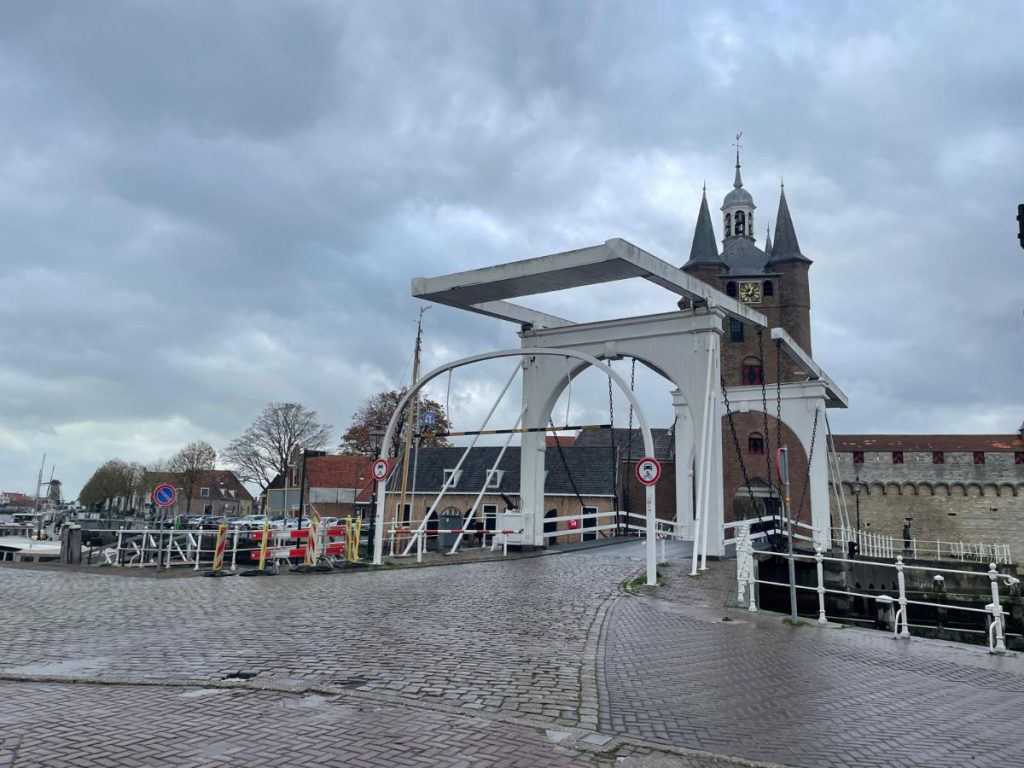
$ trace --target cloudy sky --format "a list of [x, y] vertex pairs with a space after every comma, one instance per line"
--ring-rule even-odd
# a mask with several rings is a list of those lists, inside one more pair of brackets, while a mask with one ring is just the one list
[[[148, 462], [200, 438], [220, 448], [244, 430], [267, 401], [297, 401], [315, 409], [340, 433], [366, 395], [407, 379], [419, 302], [409, 296], [411, 279], [586, 246], [620, 236], [676, 265], [686, 261], [703, 183], [715, 208], [732, 183], [732, 136], [742, 130], [744, 179], [764, 222], [773, 221], [782, 177], [803, 251], [811, 258], [814, 354], [850, 397], [851, 409], [832, 415], [835, 432], [1011, 432], [1024, 419], [1024, 268], [1014, 217], [1024, 197], [1024, 6], [1016, 0], [989, 3], [645, 2], [160, 2], [5, 0], [0, 18], [0, 489], [31, 492], [43, 451], [72, 498], [97, 464], [113, 456]], [[517, 342], [513, 327], [437, 305], [425, 314], [425, 366]], [[600, 291], [575, 291], [533, 303], [582, 320], [673, 309], [672, 296], [631, 283]], [[449, 400], [457, 425], [473, 429], [508, 373], [508, 361], [457, 374], [434, 393]], [[599, 417], [608, 395], [601, 379], [581, 377], [570, 405], [572, 417]], [[638, 386], [656, 423], [669, 420], [665, 385], [642, 376]]]

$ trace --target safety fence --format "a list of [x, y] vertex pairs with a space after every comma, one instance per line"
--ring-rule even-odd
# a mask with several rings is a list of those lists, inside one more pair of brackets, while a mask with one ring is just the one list
[[[815, 545], [815, 554], [793, 553], [772, 553], [775, 557], [815, 563], [816, 582], [814, 586], [786, 583], [758, 578], [753, 538], [746, 524], [740, 524], [737, 539], [737, 598], [741, 606], [746, 601], [748, 611], [757, 612], [757, 601], [754, 590], [756, 584], [814, 592], [817, 596], [817, 623], [826, 624], [825, 596], [830, 593], [845, 598], [856, 597], [874, 601], [884, 624], [891, 625], [894, 637], [911, 638], [907, 606], [919, 606], [944, 611], [956, 611], [985, 615], [987, 623], [988, 648], [991, 653], [1004, 653], [1006, 649], [1006, 619], [1009, 614], [1003, 608], [1000, 597], [1000, 585], [1019, 591], [1019, 579], [1011, 574], [999, 572], [995, 563], [991, 563], [987, 572], [909, 565], [904, 563], [902, 555], [897, 555], [894, 563], [872, 562], [873, 567], [891, 568], [896, 574], [896, 594], [870, 594], [848, 589], [833, 589], [825, 586], [824, 562], [847, 564], [859, 562], [842, 557], [826, 556], [821, 545]], [[905, 573], [910, 570], [925, 572], [940, 584], [946, 575], [988, 580], [992, 600], [982, 608], [948, 602], [938, 602], [908, 598]]]
[[246, 531], [221, 525], [217, 530], [118, 529], [116, 544], [100, 550], [103, 564], [131, 567], [190, 567], [196, 570], [213, 564], [222, 556], [226, 570], [236, 571], [240, 565], [259, 563], [261, 567], [267, 562], [276, 566], [282, 561], [312, 564], [342, 560], [351, 562], [358, 559], [361, 521], [356, 518], [341, 524], [326, 526], [314, 521], [306, 528], [295, 530], [283, 530], [267, 527], [261, 531]]
[[[916, 560], [948, 560], [966, 562], [992, 562], [1009, 565], [1013, 563], [1013, 556], [1009, 545], [998, 543], [928, 540], [919, 539], [912, 537], [900, 540], [891, 535], [843, 527], [833, 529], [833, 541], [853, 543], [857, 545], [858, 555], [879, 558], [893, 558], [898, 554], [904, 554]], [[849, 552], [849, 548], [842, 548], [842, 552]]]

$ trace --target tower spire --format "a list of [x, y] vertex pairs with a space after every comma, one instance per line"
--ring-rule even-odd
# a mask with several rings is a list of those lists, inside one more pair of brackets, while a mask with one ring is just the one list
[[801, 253], [785, 194], [784, 187], [780, 189], [780, 199], [776, 223], [776, 234], [771, 256], [770, 262], [791, 261], [811, 261]]
[[770, 232], [770, 224], [766, 229], [766, 236], [765, 245], [764, 249], [765, 253], [771, 256], [773, 247]]
[[741, 147], [740, 140], [742, 136], [742, 131], [736, 134], [734, 145], [736, 149], [736, 160], [734, 184], [734, 188], [742, 188], [742, 181], [740, 171], [740, 153], [739, 151]]
[[722, 265], [718, 250], [708, 205], [705, 187], [703, 192], [689, 258], [686, 266], [705, 264]]

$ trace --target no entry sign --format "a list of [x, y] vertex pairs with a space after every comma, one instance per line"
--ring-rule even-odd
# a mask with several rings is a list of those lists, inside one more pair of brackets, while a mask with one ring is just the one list
[[154, 502], [157, 506], [164, 507], [170, 506], [175, 503], [177, 494], [175, 488], [169, 484], [164, 483], [156, 487], [153, 492], [152, 497]]
[[636, 468], [636, 476], [641, 483], [647, 486], [652, 486], [656, 484], [660, 477], [662, 470], [660, 463], [654, 457], [645, 457], [638, 462]]

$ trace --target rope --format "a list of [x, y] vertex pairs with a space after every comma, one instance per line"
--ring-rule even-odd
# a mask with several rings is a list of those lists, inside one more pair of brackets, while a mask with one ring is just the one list
[[[763, 341], [763, 329], [758, 327], [757, 332], [759, 359], [761, 366], [761, 388], [765, 454], [769, 492], [769, 500], [774, 499], [774, 486], [771, 456], [772, 456], [771, 443], [769, 437], [769, 430], [765, 376], [765, 367]], [[775, 447], [780, 448], [781, 444], [777, 439]]]
[[566, 415], [565, 422], [566, 424], [570, 423], [569, 414], [570, 416], [571, 396], [572, 395], [571, 388], [572, 379], [571, 376], [571, 369], [570, 360], [567, 355], [565, 359], [567, 370], [567, 394]]
[[[565, 458], [557, 433], [558, 432], [554, 432], [554, 437], [556, 446], [559, 456], [566, 471], [570, 484], [575, 495], [579, 502], [581, 509], [586, 506], [575, 483], [570, 469]], [[553, 421], [549, 420], [549, 425], [554, 429]]]
[[[632, 401], [630, 401], [628, 421], [627, 456], [627, 475], [624, 479], [624, 488], [623, 505], [628, 514], [630, 510], [630, 485], [631, 481], [629, 474], [632, 470], [633, 419], [634, 415]], [[633, 392], [635, 388], [636, 357], [632, 358], [630, 384], [630, 391]], [[625, 528], [627, 535], [629, 528], [629, 518], [627, 515]]]

